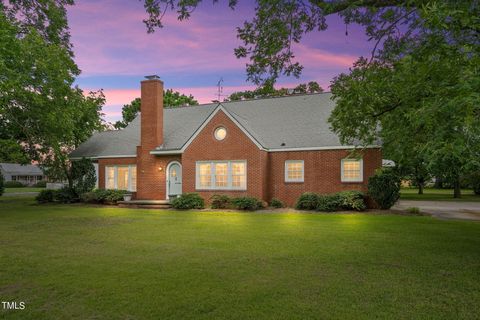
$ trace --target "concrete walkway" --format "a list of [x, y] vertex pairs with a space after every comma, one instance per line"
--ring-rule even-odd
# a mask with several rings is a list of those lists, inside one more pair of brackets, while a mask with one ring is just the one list
[[443, 201], [425, 201], [403, 200], [399, 200], [392, 209], [401, 210], [405, 210], [409, 208], [415, 207], [419, 208], [421, 212], [429, 213], [429, 214], [440, 219], [449, 219], [472, 220], [480, 221], [480, 202], [465, 202]]

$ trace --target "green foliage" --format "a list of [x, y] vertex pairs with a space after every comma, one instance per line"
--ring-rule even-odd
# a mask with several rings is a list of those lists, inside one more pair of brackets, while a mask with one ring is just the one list
[[300, 84], [292, 90], [283, 87], [279, 89], [275, 89], [272, 84], [266, 84], [254, 90], [249, 90], [238, 92], [232, 93], [229, 97], [224, 100], [229, 101], [235, 101], [251, 99], [256, 99], [269, 97], [284, 96], [306, 93], [320, 93], [324, 91], [316, 81], [312, 81], [307, 84]]
[[39, 188], [44, 188], [46, 187], [47, 181], [45, 180], [40, 180], [42, 181], [38, 181], [34, 186], [34, 187]]
[[284, 203], [280, 200], [275, 198], [272, 198], [270, 202], [270, 206], [276, 208], [281, 208], [285, 207]]
[[[168, 90], [164, 90], [164, 108], [173, 108], [181, 106], [198, 105], [198, 102], [191, 94], [187, 96], [171, 89], [166, 89]], [[141, 98], [136, 98], [129, 104], [127, 104], [122, 107], [122, 121], [118, 121], [113, 125], [117, 129], [121, 129], [126, 127], [129, 123], [133, 121], [140, 111], [141, 102]]]
[[176, 209], [188, 210], [189, 209], [203, 209], [205, 206], [204, 199], [197, 193], [185, 193], [174, 199], [171, 203], [172, 207]]
[[254, 211], [263, 208], [263, 204], [262, 201], [253, 197], [238, 197], [232, 199], [232, 203], [233, 207], [239, 210], [243, 210]]
[[225, 195], [221, 195], [217, 194], [219, 195], [213, 195], [211, 198], [211, 208], [214, 209], [226, 209], [231, 207], [231, 200], [229, 196]]
[[116, 203], [123, 200], [123, 196], [129, 192], [124, 190], [104, 189], [95, 189], [94, 191], [83, 194], [82, 197], [86, 202], [112, 204]]
[[298, 200], [297, 199], [296, 209], [303, 210], [314, 210], [326, 212], [330, 212], [340, 210], [351, 210], [362, 211], [366, 209], [366, 205], [364, 199], [364, 195], [359, 191], [345, 191], [331, 194], [318, 194], [310, 192], [302, 194]]
[[84, 203], [101, 203], [100, 199], [99, 201], [99, 196], [98, 192], [94, 191], [86, 192], [80, 195], [80, 201]]
[[[16, 141], [12, 139], [0, 139], [0, 162], [5, 163], [13, 163], [26, 164], [30, 163], [28, 156], [25, 149]], [[1, 137], [1, 132], [0, 135]]]
[[317, 207], [319, 199], [319, 195], [315, 193], [309, 192], [305, 193], [303, 193], [297, 201], [296, 205], [296, 209], [301, 210], [315, 210]]
[[47, 190], [43, 190], [36, 196], [35, 200], [39, 203], [49, 203], [54, 202], [56, 195], [56, 190], [46, 189]]
[[5, 188], [20, 188], [25, 187], [25, 185], [18, 181], [5, 181], [4, 184]]
[[337, 194], [339, 198], [339, 205], [341, 209], [348, 210], [364, 211], [367, 208], [365, 202], [363, 193], [359, 191], [344, 191], [337, 193]]
[[0, 196], [2, 196], [5, 190], [4, 182], [4, 178], [2, 174], [0, 172]]
[[319, 195], [317, 201], [317, 205], [315, 209], [315, 210], [325, 212], [330, 212], [338, 210], [341, 206], [341, 200], [338, 194], [327, 194], [323, 195]]
[[54, 199], [59, 202], [62, 203], [72, 203], [77, 202], [79, 201], [79, 197], [75, 190], [76, 189], [74, 189], [67, 186], [62, 188], [54, 191]]
[[93, 163], [90, 159], [82, 158], [81, 160], [73, 161], [71, 167], [71, 175], [73, 182], [73, 187], [78, 195], [91, 191], [94, 189], [96, 182], [96, 174], [95, 169]]
[[387, 209], [391, 208], [400, 197], [400, 178], [390, 170], [384, 170], [386, 169], [377, 171], [375, 175], [370, 177], [368, 183], [368, 193], [371, 198], [379, 205], [381, 209]]

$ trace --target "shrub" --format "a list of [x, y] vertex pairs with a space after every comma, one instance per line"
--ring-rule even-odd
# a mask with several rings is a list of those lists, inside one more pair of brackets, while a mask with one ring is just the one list
[[81, 194], [92, 191], [94, 189], [96, 182], [96, 175], [95, 168], [92, 161], [89, 159], [83, 158], [80, 160], [74, 161], [72, 162], [71, 171], [72, 178], [75, 191], [77, 194]]
[[35, 200], [39, 203], [49, 203], [54, 202], [55, 198], [56, 190], [52, 190], [48, 189], [47, 190], [43, 190], [36, 196]]
[[191, 209], [203, 209], [205, 206], [204, 199], [200, 197], [200, 195], [196, 193], [185, 193], [174, 199], [171, 203], [172, 207], [176, 209], [180, 209], [184, 210]]
[[226, 195], [213, 195], [211, 198], [211, 208], [214, 209], [226, 209], [231, 207], [231, 198]]
[[92, 191], [90, 192], [83, 193], [80, 197], [80, 201], [86, 203], [100, 203], [97, 192]]
[[364, 200], [364, 195], [362, 192], [358, 191], [344, 191], [338, 193], [340, 205], [340, 208], [346, 210], [351, 210], [362, 211], [366, 209], [366, 204]]
[[390, 170], [382, 170], [377, 171], [375, 175], [370, 177], [368, 183], [368, 193], [375, 202], [379, 205], [381, 209], [387, 209], [391, 208], [400, 197], [400, 189], [401, 181], [399, 177]]
[[5, 187], [4, 186], [4, 178], [2, 174], [0, 172], [0, 196], [2, 196], [4, 192]]
[[7, 181], [4, 183], [4, 187], [7, 188], [18, 188], [25, 187], [25, 185], [18, 181]]
[[303, 193], [297, 201], [296, 205], [296, 209], [301, 210], [315, 210], [317, 207], [319, 196], [320, 195], [310, 192], [306, 192], [308, 193]]
[[335, 211], [341, 208], [342, 200], [339, 194], [329, 194], [325, 195], [318, 195], [316, 210], [319, 211], [330, 212]]
[[94, 191], [83, 193], [81, 199], [83, 202], [96, 203], [110, 203], [114, 204], [118, 202], [123, 200], [123, 196], [129, 192], [124, 190], [104, 189], [95, 189]]
[[46, 180], [40, 180], [42, 181], [38, 181], [34, 186], [34, 187], [39, 188], [45, 188], [47, 183]]
[[270, 203], [270, 206], [276, 208], [283, 208], [284, 206], [283, 202], [278, 199], [274, 198], [273, 197]]
[[79, 201], [79, 197], [78, 195], [73, 188], [67, 186], [62, 188], [55, 191], [54, 196], [55, 200], [61, 203], [70, 203], [77, 202]]
[[263, 208], [263, 204], [262, 201], [257, 199], [253, 197], [240, 197], [232, 199], [232, 203], [235, 208], [239, 210], [243, 210], [254, 211]]

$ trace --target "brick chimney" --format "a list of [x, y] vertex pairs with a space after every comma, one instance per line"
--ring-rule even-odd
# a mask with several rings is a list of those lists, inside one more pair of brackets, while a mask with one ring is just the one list
[[141, 146], [145, 149], [151, 150], [163, 144], [163, 82], [155, 75], [144, 77], [148, 80], [141, 81]]

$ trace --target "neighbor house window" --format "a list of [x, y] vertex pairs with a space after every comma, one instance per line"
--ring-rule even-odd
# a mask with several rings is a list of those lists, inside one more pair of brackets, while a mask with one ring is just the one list
[[206, 190], [246, 190], [246, 161], [200, 161], [196, 163], [196, 188]]
[[285, 182], [304, 182], [304, 161], [302, 160], [289, 160], [285, 161]]
[[131, 191], [136, 191], [136, 165], [117, 165], [115, 166], [106, 166], [105, 171], [105, 188], [108, 189], [126, 190]]
[[344, 182], [362, 182], [363, 180], [363, 160], [361, 159], [342, 159], [341, 166], [341, 181]]

